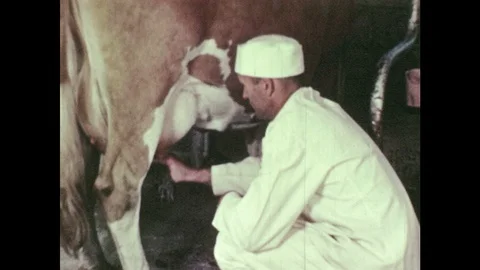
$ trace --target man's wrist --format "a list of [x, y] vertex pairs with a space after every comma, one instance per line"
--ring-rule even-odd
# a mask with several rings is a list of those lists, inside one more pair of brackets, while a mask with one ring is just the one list
[[209, 169], [201, 169], [199, 170], [194, 170], [192, 174], [191, 175], [191, 179], [188, 179], [191, 181], [208, 184], [211, 184], [211, 170]]

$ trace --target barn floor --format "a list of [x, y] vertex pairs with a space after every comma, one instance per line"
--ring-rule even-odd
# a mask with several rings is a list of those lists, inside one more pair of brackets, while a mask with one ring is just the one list
[[[153, 269], [204, 270], [217, 269], [212, 255], [216, 232], [210, 224], [216, 207], [216, 200], [207, 186], [191, 184], [176, 184], [175, 189], [175, 199], [173, 203], [162, 202], [154, 184], [167, 173], [162, 166], [155, 166], [145, 180], [142, 197], [141, 230], [142, 239], [148, 261]], [[365, 130], [369, 129], [369, 98], [373, 87], [376, 74], [376, 63], [381, 56], [403, 38], [410, 10], [399, 7], [376, 7], [358, 6], [354, 33], [346, 49], [345, 82], [345, 93], [342, 105]], [[418, 216], [420, 219], [420, 113], [408, 110], [405, 106], [405, 87], [404, 72], [408, 69], [418, 67], [419, 63], [418, 56], [407, 52], [392, 68], [388, 83], [384, 117], [384, 151], [402, 180], [411, 198]], [[67, 267], [68, 259], [61, 259], [61, 269], [75, 269]], [[378, 40], [378, 36], [385, 39]]]
[[[145, 184], [144, 193], [145, 200], [142, 204], [141, 222], [142, 240], [146, 250], [147, 261], [158, 269], [217, 269], [213, 256], [213, 247], [215, 240], [216, 231], [211, 225], [217, 202], [209, 187], [204, 185], [188, 183], [183, 183], [175, 185], [175, 198], [173, 203], [162, 201], [155, 188], [156, 179], [149, 178]], [[158, 165], [155, 169], [161, 174], [166, 175], [164, 168]]]

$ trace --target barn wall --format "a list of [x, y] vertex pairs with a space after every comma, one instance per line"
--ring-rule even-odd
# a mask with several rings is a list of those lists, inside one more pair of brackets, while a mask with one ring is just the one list
[[[410, 17], [410, 1], [398, 0], [357, 0], [353, 32], [348, 41], [344, 56], [346, 60], [344, 65], [345, 73], [343, 106], [364, 129], [368, 130], [370, 126], [369, 103], [371, 94], [377, 74], [377, 63], [383, 54], [402, 41], [406, 34], [408, 21]], [[399, 57], [391, 68], [387, 83], [384, 111], [384, 151], [404, 183], [412, 199], [418, 214], [420, 213], [420, 204], [419, 200], [420, 188], [420, 123], [419, 114], [409, 112], [406, 107], [405, 93], [405, 72], [410, 69], [420, 67], [420, 47], [418, 41], [414, 47]]]

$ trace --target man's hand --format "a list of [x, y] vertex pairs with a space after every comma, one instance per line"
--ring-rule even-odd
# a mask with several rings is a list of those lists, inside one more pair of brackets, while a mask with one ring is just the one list
[[178, 182], [194, 182], [207, 184], [210, 183], [210, 170], [205, 169], [201, 170], [197, 170], [189, 167], [185, 165], [181, 162], [173, 157], [168, 157], [164, 159], [164, 163], [169, 167], [170, 175], [173, 181], [177, 183]]
[[174, 182], [176, 182], [189, 181], [193, 179], [194, 169], [188, 167], [178, 160], [172, 157], [165, 157], [163, 161], [169, 168], [171, 177]]

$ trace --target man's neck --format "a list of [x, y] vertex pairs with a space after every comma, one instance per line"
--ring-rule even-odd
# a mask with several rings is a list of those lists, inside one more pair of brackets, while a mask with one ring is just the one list
[[296, 84], [290, 84], [292, 85], [288, 85], [288, 87], [282, 91], [281, 92], [277, 99], [274, 101], [273, 105], [274, 119], [276, 115], [277, 115], [293, 94], [301, 88]]

